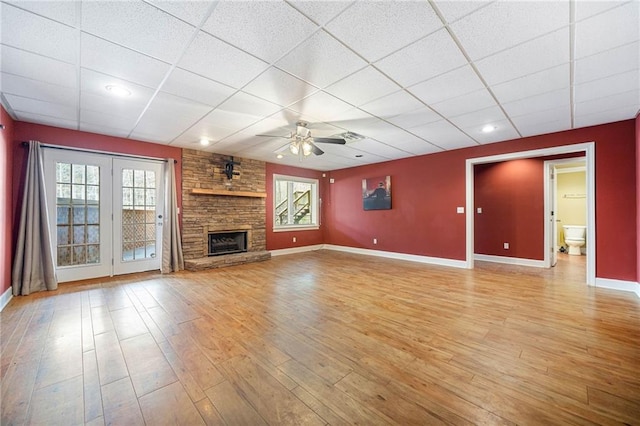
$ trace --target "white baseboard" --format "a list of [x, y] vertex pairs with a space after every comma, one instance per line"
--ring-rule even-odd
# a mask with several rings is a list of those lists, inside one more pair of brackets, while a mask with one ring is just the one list
[[640, 298], [640, 283], [631, 281], [626, 281], [613, 279], [601, 278], [596, 277], [596, 287], [603, 288], [625, 291], [629, 291], [635, 293]]
[[313, 245], [297, 247], [282, 249], [275, 250], [271, 250], [270, 252], [272, 256], [276, 256], [292, 254], [305, 252], [319, 250], [323, 248], [324, 244], [316, 244], [318, 245]]
[[375, 250], [325, 244], [323, 248], [329, 250], [339, 251], [365, 255], [389, 258], [393, 259], [404, 260], [421, 263], [452, 267], [461, 268], [466, 268], [467, 266], [466, 261], [416, 255], [401, 253]]
[[0, 313], [9, 302], [13, 296], [12, 295], [12, 287], [10, 286], [0, 297]]
[[490, 255], [480, 254], [474, 254], [474, 260], [479, 261], [483, 261], [497, 263], [502, 263], [506, 264], [523, 266], [544, 268], [545, 266], [544, 260], [539, 260], [519, 258], [515, 258], [511, 257]]

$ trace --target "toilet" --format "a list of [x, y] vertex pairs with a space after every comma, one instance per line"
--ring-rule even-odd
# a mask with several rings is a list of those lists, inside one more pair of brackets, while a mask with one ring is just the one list
[[564, 233], [564, 240], [568, 248], [568, 255], [581, 255], [581, 247], [585, 245], [586, 226], [572, 225], [563, 225]]

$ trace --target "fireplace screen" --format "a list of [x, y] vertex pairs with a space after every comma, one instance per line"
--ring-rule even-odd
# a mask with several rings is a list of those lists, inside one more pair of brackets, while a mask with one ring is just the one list
[[213, 256], [225, 254], [238, 253], [247, 251], [247, 231], [239, 231], [235, 232], [208, 232], [208, 256]]

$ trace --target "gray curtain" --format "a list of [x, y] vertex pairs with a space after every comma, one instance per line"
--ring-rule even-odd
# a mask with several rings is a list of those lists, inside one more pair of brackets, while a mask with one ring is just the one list
[[12, 289], [13, 295], [28, 295], [33, 292], [45, 290], [55, 290], [58, 286], [53, 255], [51, 250], [47, 204], [46, 198], [42, 147], [39, 142], [31, 141], [29, 145], [29, 151], [17, 242], [12, 273]]
[[177, 204], [176, 182], [175, 175], [175, 165], [173, 159], [167, 159], [164, 178], [165, 186], [165, 201], [164, 214], [163, 237], [162, 259], [161, 272], [166, 273], [178, 271], [184, 269], [184, 263], [180, 232], [179, 226]]

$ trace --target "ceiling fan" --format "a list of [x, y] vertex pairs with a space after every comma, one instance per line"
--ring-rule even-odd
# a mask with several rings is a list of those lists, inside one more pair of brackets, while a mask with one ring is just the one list
[[341, 137], [312, 137], [310, 129], [308, 127], [309, 122], [301, 121], [296, 122], [296, 131], [287, 136], [265, 135], [258, 135], [256, 136], [286, 138], [290, 139], [289, 143], [275, 151], [280, 152], [285, 150], [288, 148], [291, 153], [299, 156], [300, 160], [312, 154], [319, 155], [324, 154], [324, 151], [315, 144], [322, 143], [343, 145], [346, 144], [346, 140]]

